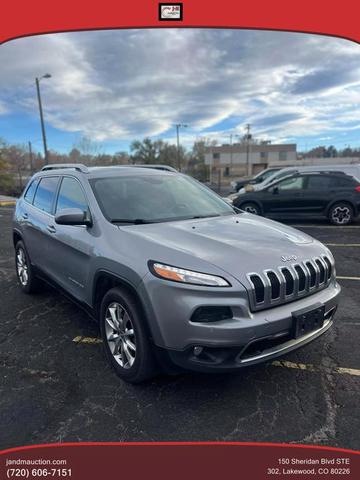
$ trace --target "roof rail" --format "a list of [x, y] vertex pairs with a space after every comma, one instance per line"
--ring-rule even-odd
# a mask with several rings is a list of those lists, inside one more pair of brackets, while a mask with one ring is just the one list
[[313, 169], [315, 170], [303, 171], [296, 172], [302, 175], [310, 175], [315, 173], [318, 174], [330, 174], [343, 175], [347, 175], [347, 173], [341, 170], [330, 170], [332, 169], [326, 170], [319, 170]]
[[123, 166], [130, 167], [145, 168], [149, 168], [154, 169], [167, 171], [174, 172], [179, 172], [173, 167], [168, 165], [158, 164], [134, 164], [132, 165], [125, 165]]
[[52, 164], [46, 165], [40, 170], [42, 171], [46, 171], [60, 169], [74, 169], [83, 173], [88, 173], [88, 169], [85, 165], [76, 163], [65, 163], [63, 164]]

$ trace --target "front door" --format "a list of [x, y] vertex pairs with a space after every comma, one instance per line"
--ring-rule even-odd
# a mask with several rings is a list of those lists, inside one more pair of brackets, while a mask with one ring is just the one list
[[267, 189], [267, 194], [264, 200], [264, 207], [265, 213], [276, 214], [289, 213], [287, 214], [295, 213], [302, 210], [303, 205], [304, 191], [306, 180], [306, 176], [296, 175], [282, 180], [271, 187]]
[[[92, 245], [91, 227], [72, 225], [59, 225], [54, 222], [54, 231], [52, 235], [53, 239], [51, 253], [51, 275], [57, 283], [79, 300], [85, 300], [85, 292], [89, 269], [89, 261]], [[55, 209], [55, 215], [62, 210], [70, 208], [77, 208], [83, 211], [88, 211], [88, 203], [83, 189], [80, 183], [75, 177], [69, 176], [64, 176], [61, 181]]]

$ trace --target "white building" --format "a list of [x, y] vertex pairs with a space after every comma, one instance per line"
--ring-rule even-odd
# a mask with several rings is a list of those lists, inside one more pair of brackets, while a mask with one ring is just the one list
[[232, 178], [247, 175], [253, 175], [266, 168], [273, 165], [282, 165], [285, 167], [295, 164], [297, 160], [296, 144], [275, 144], [261, 143], [259, 144], [239, 144], [215, 146], [207, 147], [205, 155], [205, 164], [210, 167], [212, 181], [220, 181], [224, 183]]
[[266, 168], [273, 167], [306, 166], [316, 166], [346, 164], [360, 164], [360, 158], [356, 157], [307, 158], [303, 158], [297, 155], [296, 144], [260, 144], [240, 144], [226, 145], [207, 147], [205, 155], [205, 164], [210, 167], [210, 180], [215, 183], [227, 184], [234, 178], [238, 178], [244, 176], [253, 175]]

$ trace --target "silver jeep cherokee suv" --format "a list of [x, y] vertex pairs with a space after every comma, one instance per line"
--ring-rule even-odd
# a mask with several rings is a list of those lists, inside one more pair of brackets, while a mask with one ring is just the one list
[[190, 369], [200, 371], [230, 371], [282, 355], [308, 343], [330, 329], [337, 306], [340, 288], [336, 280], [332, 253], [317, 240], [288, 226], [235, 209], [210, 190], [188, 176], [176, 172], [153, 168], [113, 167], [88, 168], [78, 164], [47, 166], [33, 176], [17, 204], [14, 217], [13, 240], [16, 253], [16, 272], [23, 292], [31, 293], [41, 286], [41, 279], [54, 283], [86, 309], [99, 323], [106, 355], [120, 377], [134, 383], [150, 378], [160, 367], [168, 372]]

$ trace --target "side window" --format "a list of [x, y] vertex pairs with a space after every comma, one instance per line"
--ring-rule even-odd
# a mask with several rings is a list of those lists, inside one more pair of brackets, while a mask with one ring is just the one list
[[352, 177], [339, 175], [340, 176], [333, 176], [331, 179], [331, 187], [334, 188], [348, 188], [352, 187], [356, 183]]
[[29, 186], [26, 191], [24, 197], [24, 199], [28, 202], [32, 204], [33, 202], [34, 196], [38, 183], [38, 179], [34, 179]]
[[34, 206], [48, 213], [52, 213], [52, 208], [53, 202], [57, 187], [59, 177], [45, 177], [41, 179], [37, 189], [33, 203]]
[[296, 176], [298, 177], [292, 177], [284, 180], [278, 183], [278, 184], [274, 186], [277, 187], [279, 192], [283, 191], [285, 192], [291, 190], [300, 190], [304, 188], [304, 177], [300, 176]]
[[73, 208], [77, 208], [83, 211], [87, 211], [88, 207], [86, 199], [82, 189], [78, 181], [73, 178], [69, 177], [64, 177], [62, 181], [59, 193], [57, 202], [56, 213], [63, 209]]
[[310, 190], [327, 190], [331, 187], [334, 186], [332, 182], [333, 179], [331, 177], [324, 175], [313, 175], [308, 177], [308, 184], [307, 188]]

